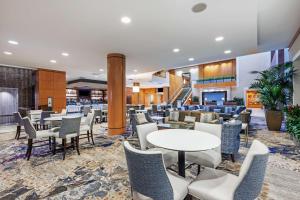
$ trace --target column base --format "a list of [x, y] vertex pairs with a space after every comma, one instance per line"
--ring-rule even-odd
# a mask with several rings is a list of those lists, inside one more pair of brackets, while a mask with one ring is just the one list
[[126, 127], [121, 127], [123, 128], [108, 128], [108, 134], [111, 135], [120, 135], [126, 133]]

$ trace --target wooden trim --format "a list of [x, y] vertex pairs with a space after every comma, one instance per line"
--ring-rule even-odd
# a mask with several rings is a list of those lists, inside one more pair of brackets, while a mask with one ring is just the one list
[[66, 73], [65, 71], [56, 70], [43, 68], [37, 68], [37, 70], [39, 70], [51, 72], [55, 72]]
[[107, 81], [98, 80], [86, 79], [82, 78], [80, 79], [72, 80], [67, 82], [67, 84], [79, 83], [79, 82], [94, 83], [103, 84], [107, 84]]
[[233, 82], [224, 82], [216, 83], [200, 84], [194, 84], [194, 86], [192, 87], [196, 88], [200, 88], [215, 87], [231, 87], [236, 86], [236, 82], [235, 81]]
[[296, 40], [300, 34], [300, 26], [297, 31], [293, 37], [290, 43], [289, 44], [288, 48], [291, 48]]

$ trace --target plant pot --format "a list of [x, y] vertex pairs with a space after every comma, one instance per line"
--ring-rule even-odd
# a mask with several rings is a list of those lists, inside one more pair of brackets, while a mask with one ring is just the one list
[[267, 126], [270, 131], [280, 131], [283, 119], [283, 112], [281, 111], [266, 110], [265, 114]]

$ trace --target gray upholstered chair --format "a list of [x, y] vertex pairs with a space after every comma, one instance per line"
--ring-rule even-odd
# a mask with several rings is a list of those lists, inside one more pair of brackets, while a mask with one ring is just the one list
[[131, 188], [133, 199], [162, 200], [183, 200], [186, 196], [188, 192], [187, 187], [189, 185], [190, 181], [166, 171], [162, 155], [162, 153], [158, 151], [143, 151], [135, 149], [125, 140], [124, 146], [128, 169]]
[[238, 153], [240, 145], [240, 134], [242, 127], [242, 122], [238, 120], [236, 120], [226, 123], [223, 124], [222, 134], [221, 141], [221, 151], [222, 153], [231, 155], [231, 158], [233, 162], [235, 162], [234, 155], [234, 154]]
[[195, 181], [188, 186], [189, 194], [195, 197], [200, 199], [213, 200], [254, 200], [259, 196], [264, 180], [265, 173], [268, 160], [269, 151], [267, 147], [262, 143], [257, 140], [254, 140], [242, 165], [238, 176], [233, 175], [220, 170], [217, 170], [209, 168], [205, 168], [200, 174]]
[[[135, 114], [135, 110], [134, 109], [134, 114], [130, 114], [129, 117], [130, 117], [130, 121], [132, 129], [132, 134], [133, 136], [136, 132], [137, 134], [137, 125], [140, 125], [137, 119], [137, 114]], [[144, 114], [147, 121], [146, 123], [154, 123], [154, 122], [150, 116], [149, 113], [142, 113]]]
[[78, 155], [80, 155], [79, 148], [79, 141], [80, 127], [81, 117], [77, 117], [71, 118], [63, 117], [61, 126], [58, 130], [58, 132], [53, 132], [53, 154], [55, 154], [56, 146], [56, 138], [58, 138], [62, 139], [63, 153], [63, 161], [65, 158], [66, 151], [67, 145], [67, 140], [71, 140], [71, 141], [73, 148], [77, 147], [76, 148]]
[[52, 113], [53, 115], [54, 113], [54, 111], [42, 111], [41, 116], [39, 123], [41, 129], [45, 130], [46, 128], [48, 129], [50, 124], [51, 123], [46, 121], [43, 119], [50, 117]]
[[14, 112], [16, 113], [13, 113], [15, 121], [17, 124], [17, 128], [16, 132], [15, 139], [19, 139], [21, 131], [21, 127], [23, 126], [23, 121], [20, 113], [18, 112]]
[[[88, 140], [90, 143], [90, 138], [91, 138], [93, 145], [94, 143], [93, 132], [93, 126], [95, 117], [95, 113], [93, 111], [92, 113], [88, 113], [86, 118], [83, 124], [81, 124], [80, 129], [81, 134], [79, 135], [87, 135]], [[86, 130], [86, 133], [81, 133], [84, 132], [85, 132]]]
[[155, 148], [153, 145], [149, 144], [146, 138], [149, 133], [159, 130], [156, 123], [149, 123], [147, 124], [137, 125], [137, 132], [141, 150], [146, 151], [158, 151], [162, 152], [165, 164], [168, 167], [173, 164], [177, 162], [178, 158], [178, 153], [175, 151], [168, 150], [161, 148]]
[[101, 123], [102, 121], [102, 111], [99, 109], [95, 109], [94, 111], [95, 123]]
[[[26, 117], [22, 119], [25, 131], [27, 135], [28, 142], [27, 145], [28, 145], [26, 154], [27, 160], [29, 160], [31, 155], [32, 149], [34, 147], [33, 144], [33, 140], [36, 139], [40, 140], [42, 139], [46, 139], [46, 137], [49, 141], [49, 147], [51, 150], [51, 138], [54, 134], [54, 133], [47, 130], [37, 131], [36, 130], [33, 125], [31, 121], [28, 117]], [[44, 145], [38, 145], [41, 146], [46, 146]]]
[[[206, 167], [216, 168], [221, 162], [222, 160], [221, 150], [221, 146], [218, 147], [210, 150], [209, 150], [198, 152], [186, 152], [186, 160], [196, 164], [198, 164], [198, 174], [200, 171], [200, 166], [202, 165]], [[221, 139], [222, 129], [222, 125], [220, 124], [214, 124], [197, 122], [195, 124], [195, 130], [206, 132], [214, 135]]]

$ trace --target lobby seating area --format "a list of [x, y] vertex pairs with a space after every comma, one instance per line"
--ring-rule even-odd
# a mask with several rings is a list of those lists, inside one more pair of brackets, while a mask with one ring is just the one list
[[95, 0], [86, 1], [82, 0], [72, 1], [62, 0], [36, 1], [0, 0], [0, 200], [219, 200], [300, 200], [300, 66], [300, 0], [294, 0], [243, 0], [199, 0], [130, 1], [118, 0], [107, 1]]

